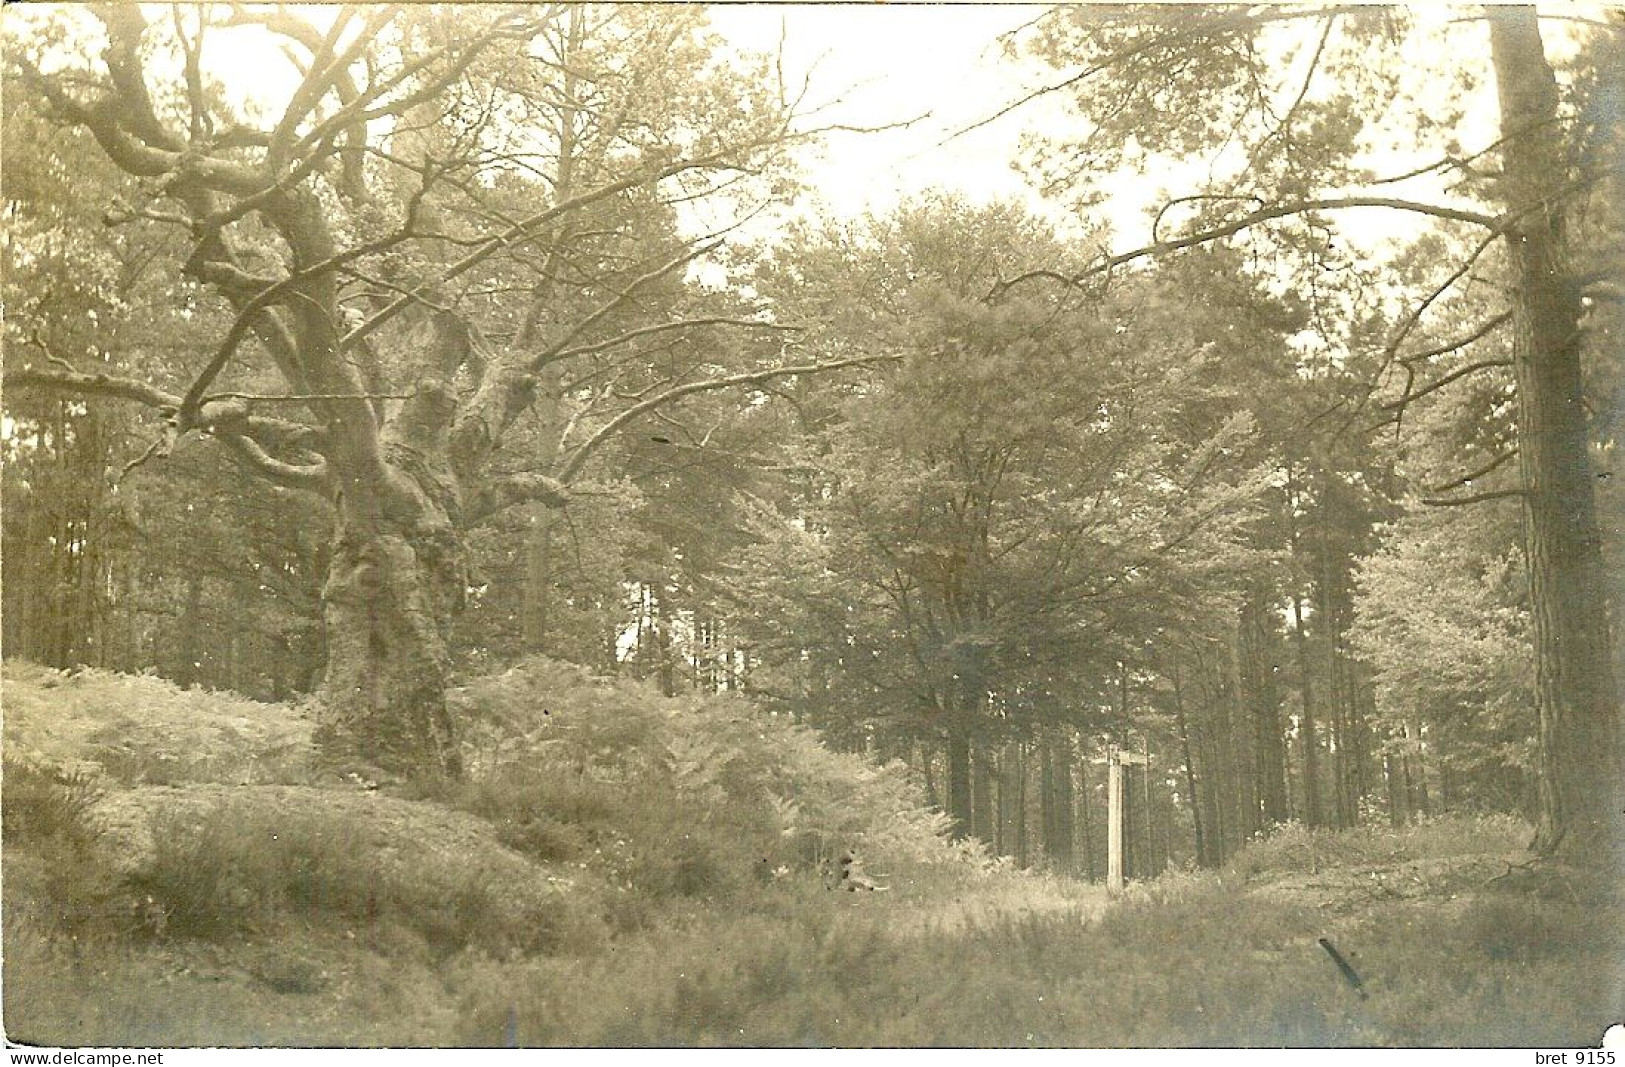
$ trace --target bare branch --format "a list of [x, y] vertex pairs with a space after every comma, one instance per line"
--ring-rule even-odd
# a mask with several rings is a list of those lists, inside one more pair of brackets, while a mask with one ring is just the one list
[[[301, 488], [309, 488], [322, 465], [289, 464], [268, 455], [261, 442], [311, 452], [321, 445], [321, 430], [304, 424], [249, 415], [244, 404], [211, 398], [187, 429], [201, 429], [229, 443], [234, 440], [245, 442], [263, 473], [302, 480]], [[176, 417], [182, 406], [181, 398], [148, 383], [124, 377], [64, 371], [47, 371], [31, 367], [7, 368], [2, 379], [5, 389], [39, 389], [76, 395], [128, 400], [153, 408], [166, 417], [164, 436], [148, 451], [152, 455], [166, 455], [174, 440], [184, 433]]]
[[251, 438], [233, 434], [217, 436], [243, 464], [261, 476], [281, 486], [326, 494], [331, 490], [325, 461], [312, 464], [292, 464], [272, 457]]
[[1395, 184], [1441, 169], [1453, 169], [1458, 170], [1470, 177], [1478, 176], [1478, 172], [1471, 169], [1470, 164], [1497, 150], [1508, 141], [1509, 137], [1504, 136], [1496, 139], [1483, 149], [1462, 157], [1447, 155], [1433, 162], [1403, 173], [1384, 177], [1371, 179], [1369, 183], [1374, 185]]
[[556, 361], [583, 355], [594, 354], [624, 344], [642, 337], [681, 329], [717, 325], [790, 332], [802, 332], [805, 327], [730, 317], [706, 317], [669, 322], [631, 330], [597, 343], [559, 350], [549, 355], [549, 361]]
[[1484, 360], [1465, 365], [1435, 381], [1420, 390], [1412, 391], [1408, 388], [1405, 394], [1398, 400], [1382, 405], [1382, 409], [1401, 413], [1408, 404], [1428, 395], [1464, 377], [1482, 370], [1498, 367], [1509, 367], [1513, 365], [1511, 360]]
[[87, 374], [72, 370], [50, 371], [25, 366], [17, 368], [6, 368], [2, 380], [5, 388], [35, 388], [87, 396], [99, 396], [133, 401], [169, 414], [179, 409], [181, 399], [147, 383], [133, 379], [99, 373]]
[[477, 522], [505, 508], [528, 502], [539, 502], [550, 508], [563, 507], [570, 497], [569, 489], [563, 482], [547, 476], [533, 473], [514, 473], [486, 480], [464, 504], [464, 520], [469, 523]]
[[150, 146], [172, 152], [183, 149], [182, 141], [159, 120], [152, 100], [140, 54], [141, 40], [148, 26], [145, 16], [138, 5], [113, 3], [92, 5], [91, 11], [103, 24], [108, 34], [108, 45], [102, 56], [111, 79], [125, 129]]
[[[710, 153], [632, 174], [622, 179], [562, 200], [525, 218], [484, 240], [469, 253], [446, 268], [435, 283], [421, 286], [414, 293], [429, 294], [435, 286], [456, 278], [503, 249], [530, 239], [554, 219], [640, 186], [652, 184], [685, 172], [720, 165], [732, 155], [812, 137], [828, 130], [822, 128], [795, 134], [777, 132], [738, 144], [726, 146]], [[412, 295], [402, 295], [343, 336], [341, 347], [347, 349], [374, 332], [414, 303]]]
[[1445, 493], [1458, 488], [1468, 487], [1475, 481], [1488, 475], [1513, 458], [1518, 454], [1518, 450], [1513, 448], [1494, 457], [1488, 463], [1449, 482], [1430, 488], [1429, 493]]
[[592, 434], [576, 448], [560, 472], [559, 481], [567, 483], [577, 475], [590, 457], [610, 437], [628, 423], [655, 409], [688, 395], [765, 382], [778, 377], [820, 373], [848, 367], [900, 361], [902, 355], [873, 355], [779, 367], [703, 380], [675, 387], [626, 409]]
[[641, 289], [719, 248], [722, 242], [714, 241], [702, 244], [676, 256], [634, 279], [612, 299], [579, 320], [554, 343], [540, 353], [531, 361], [534, 369], [558, 358], [568, 345], [603, 319], [628, 305]]
[[1400, 362], [1410, 364], [1425, 362], [1439, 356], [1459, 350], [1479, 340], [1513, 318], [1513, 311], [1508, 310], [1491, 318], [1466, 336], [1422, 352], [1403, 357]]
[[240, 195], [252, 195], [270, 184], [258, 169], [205, 154], [187, 154], [180, 150], [157, 147], [130, 131], [121, 120], [125, 115], [120, 101], [114, 97], [105, 97], [90, 105], [82, 103], [63, 91], [54, 79], [45, 75], [21, 54], [14, 56], [23, 77], [70, 123], [87, 129], [115, 165], [132, 175], [140, 177], [168, 177], [209, 189]]
[[1435, 507], [1464, 506], [1490, 501], [1525, 496], [1526, 492], [1522, 487], [1484, 492], [1456, 498], [1441, 498], [1425, 497], [1420, 500], [1425, 505]]
[[173, 27], [183, 51], [186, 92], [189, 111], [189, 141], [195, 145], [213, 132], [213, 119], [210, 113], [201, 72], [200, 59], [208, 24], [208, 17], [202, 5], [197, 5], [197, 35], [189, 40], [185, 32], [180, 4], [171, 9]]
[[1078, 285], [1093, 277], [1108, 273], [1128, 263], [1214, 242], [1264, 223], [1310, 212], [1364, 208], [1378, 208], [1404, 211], [1452, 221], [1471, 223], [1492, 230], [1491, 241], [1502, 233], [1502, 219], [1481, 212], [1397, 198], [1370, 196], [1349, 196], [1292, 201], [1265, 207], [1225, 224], [1182, 237], [1160, 241], [1125, 252], [1107, 256], [1077, 275], [1067, 278], [1052, 271], [1031, 271], [996, 284], [988, 296], [997, 297], [1016, 285], [1034, 278], [1060, 278], [1070, 285]]
[[279, 168], [292, 150], [297, 129], [341, 75], [375, 39], [378, 33], [401, 12], [399, 5], [386, 5], [374, 11], [348, 46], [340, 53], [334, 54], [338, 39], [356, 14], [354, 8], [343, 8], [314, 55], [309, 72], [295, 91], [271, 136], [266, 158], [273, 168]]
[[1474, 265], [1501, 236], [1501, 231], [1484, 236], [1451, 273], [1423, 299], [1412, 306], [1390, 339], [1383, 353], [1383, 361], [1385, 368], [1397, 358], [1399, 348], [1410, 334], [1419, 324], [1428, 309], [1463, 277], [1467, 275]]
[[209, 362], [190, 386], [179, 411], [181, 425], [185, 429], [189, 417], [203, 401], [204, 395], [235, 352], [256, 318], [273, 304], [288, 297], [303, 297], [296, 287], [301, 283], [338, 268], [349, 262], [386, 249], [405, 240], [411, 235], [423, 190], [420, 189], [408, 202], [401, 229], [390, 235], [352, 247], [295, 272], [261, 289], [239, 307], [237, 316]]
[[233, 399], [249, 402], [272, 403], [303, 403], [313, 401], [344, 400], [402, 400], [412, 398], [416, 393], [386, 393], [304, 394], [263, 394], [231, 392], [209, 394], [205, 402]]

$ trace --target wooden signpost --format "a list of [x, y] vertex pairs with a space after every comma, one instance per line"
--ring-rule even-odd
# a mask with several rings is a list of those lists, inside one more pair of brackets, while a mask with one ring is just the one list
[[1148, 765], [1149, 755], [1126, 751], [1113, 744], [1107, 746], [1108, 784], [1108, 864], [1107, 879], [1109, 892], [1120, 893], [1124, 887], [1123, 850], [1125, 825], [1124, 814], [1124, 783], [1123, 764]]

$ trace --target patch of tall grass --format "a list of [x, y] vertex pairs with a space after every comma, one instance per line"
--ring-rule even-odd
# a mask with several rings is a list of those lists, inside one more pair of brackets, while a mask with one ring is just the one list
[[1245, 878], [1316, 871], [1330, 867], [1376, 866], [1488, 853], [1514, 853], [1526, 847], [1532, 832], [1527, 824], [1514, 816], [1497, 815], [1447, 815], [1415, 821], [1399, 828], [1369, 824], [1346, 830], [1307, 827], [1297, 822], [1286, 823], [1247, 843], [1226, 865], [1226, 872]]

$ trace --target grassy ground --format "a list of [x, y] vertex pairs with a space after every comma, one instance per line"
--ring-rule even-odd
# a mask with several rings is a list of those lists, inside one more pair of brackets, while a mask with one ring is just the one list
[[[548, 666], [474, 686], [459, 699], [488, 755], [465, 786], [424, 793], [324, 773], [287, 755], [302, 728], [289, 709], [176, 692], [155, 681], [7, 669], [7, 710], [19, 696], [30, 714], [7, 722], [4, 864], [4, 1009], [8, 1037], [43, 1044], [418, 1045], [1278, 1046], [1282, 1045], [1567, 1046], [1596, 1043], [1607, 1021], [1625, 1016], [1625, 924], [1617, 896], [1580, 878], [1515, 870], [1526, 829], [1506, 820], [1441, 819], [1398, 832], [1371, 828], [1338, 835], [1288, 828], [1248, 848], [1224, 872], [1170, 875], [1114, 899], [1084, 882], [997, 870], [934, 836], [941, 822], [906, 809], [907, 780], [820, 749], [805, 734], [756, 721], [739, 703], [675, 704]], [[139, 740], [145, 706], [187, 716], [195, 750], [145, 755]], [[856, 846], [884, 892], [830, 889], [830, 856]], [[1338, 973], [1323, 938], [1359, 973], [1359, 990]], [[546, 725], [522, 713], [546, 693]]]

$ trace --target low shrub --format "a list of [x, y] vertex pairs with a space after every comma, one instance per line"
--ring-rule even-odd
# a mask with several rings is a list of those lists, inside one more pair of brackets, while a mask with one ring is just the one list
[[1596, 1044], [1608, 1024], [1625, 1017], [1625, 915], [1617, 905], [1489, 892], [1466, 899], [1446, 911], [1436, 899], [1395, 907], [1365, 920], [1345, 937], [1347, 946], [1359, 952], [1370, 995], [1370, 1012], [1386, 1043], [1405, 1046], [1559, 1047]]
[[[521, 1044], [580, 1046], [919, 1046], [1324, 1044], [1363, 1036], [1348, 994], [1315, 945], [1313, 916], [1279, 907], [1260, 908], [1213, 885], [1162, 915], [1159, 905], [1127, 909], [1111, 922], [1091, 925], [1073, 914], [995, 916], [951, 929], [902, 920], [884, 898], [791, 894], [775, 913], [716, 917], [628, 940], [609, 958], [545, 962], [513, 982], [471, 976], [465, 985], [462, 1041], [495, 1044], [510, 1016]], [[1218, 906], [1214, 922], [1192, 920]]]
[[[453, 696], [461, 717], [469, 725], [471, 783], [447, 800], [489, 820], [519, 848], [558, 848], [561, 856], [584, 843], [608, 858], [619, 873], [637, 880], [636, 867], [646, 868], [644, 882], [693, 896], [700, 886], [780, 868], [815, 873], [820, 861], [856, 848], [877, 866], [974, 866], [987, 861], [973, 846], [948, 844], [946, 818], [924, 807], [920, 785], [899, 765], [880, 767], [862, 757], [831, 752], [812, 732], [734, 695], [665, 697], [644, 683], [596, 677], [574, 667], [535, 658], [501, 674], [475, 680]], [[558, 827], [581, 830], [585, 843]], [[532, 833], [539, 839], [528, 847], [520, 842]], [[616, 852], [632, 860], [616, 867]]]
[[100, 833], [94, 810], [104, 791], [96, 767], [51, 764], [35, 760], [7, 758], [0, 773], [0, 838], [3, 842], [8, 902], [25, 901], [37, 935], [47, 939], [62, 936], [74, 941], [117, 935], [142, 918], [116, 872], [105, 861], [97, 846]]
[[1313, 829], [1296, 822], [1285, 823], [1246, 844], [1226, 865], [1226, 872], [1246, 878], [1278, 873], [1307, 873], [1330, 867], [1372, 866], [1486, 853], [1512, 853], [1526, 846], [1531, 832], [1525, 822], [1508, 815], [1451, 815], [1419, 820], [1397, 829], [1382, 825], [1368, 825], [1346, 830]]
[[128, 785], [148, 784], [304, 782], [311, 779], [311, 720], [292, 706], [254, 702], [234, 694], [182, 688], [160, 678], [85, 668], [67, 672], [9, 659], [2, 666], [6, 700], [4, 738], [8, 753], [28, 753], [48, 763], [91, 762], [103, 768], [112, 782]]
[[[422, 807], [379, 798], [369, 806], [299, 805], [297, 795], [275, 803], [220, 803], [213, 807], [164, 809], [152, 819], [152, 852], [129, 878], [134, 889], [162, 909], [168, 935], [220, 940], [243, 934], [278, 932], [290, 923], [345, 927], [362, 940], [390, 944], [394, 928], [410, 931], [441, 954], [474, 945], [493, 951], [573, 951], [597, 943], [600, 934], [591, 917], [582, 914], [574, 896], [547, 888], [548, 873], [473, 837], [441, 840], [453, 828], [409, 821]], [[408, 859], [400, 850], [416, 846], [417, 852]]]
[[30, 759], [13, 759], [8, 756], [0, 769], [0, 834], [8, 847], [42, 842], [54, 839], [86, 845], [96, 836], [91, 813], [103, 793], [101, 779], [94, 766], [56, 764]]

